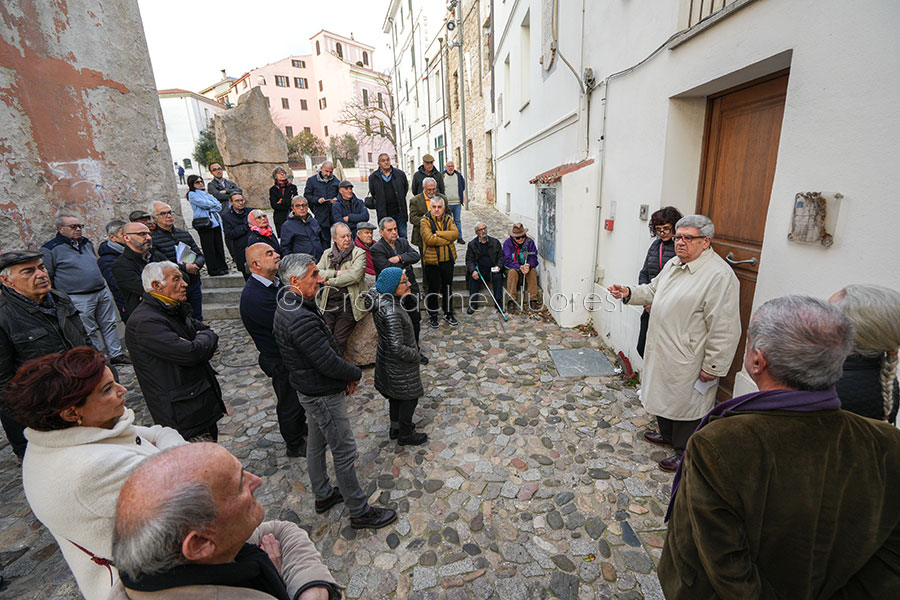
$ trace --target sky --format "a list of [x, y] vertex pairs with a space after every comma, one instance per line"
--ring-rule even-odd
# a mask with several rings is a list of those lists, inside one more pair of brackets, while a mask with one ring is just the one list
[[156, 83], [158, 89], [180, 88], [196, 92], [221, 80], [221, 69], [226, 69], [228, 76], [238, 77], [250, 70], [289, 56], [311, 53], [309, 37], [323, 29], [348, 37], [353, 33], [355, 39], [374, 47], [374, 68], [385, 72], [390, 66], [389, 36], [380, 31], [390, 0], [138, 0]]

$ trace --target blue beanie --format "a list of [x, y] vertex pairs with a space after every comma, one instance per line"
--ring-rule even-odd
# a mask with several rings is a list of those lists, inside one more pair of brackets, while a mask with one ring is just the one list
[[390, 267], [382, 270], [377, 279], [376, 288], [379, 293], [388, 293], [393, 294], [396, 290], [400, 282], [404, 272], [403, 269], [396, 267]]

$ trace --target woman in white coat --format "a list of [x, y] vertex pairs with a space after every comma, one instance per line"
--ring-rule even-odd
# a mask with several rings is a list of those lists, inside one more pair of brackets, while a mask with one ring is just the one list
[[109, 561], [116, 505], [120, 489], [135, 466], [145, 458], [164, 449], [186, 443], [175, 430], [159, 426], [148, 427], [134, 426], [134, 411], [125, 408], [124, 395], [127, 390], [115, 381], [104, 354], [83, 346], [58, 354], [48, 355], [25, 363], [7, 385], [3, 401], [25, 427], [28, 448], [23, 463], [23, 487], [32, 512], [52, 533], [86, 600], [105, 600], [119, 576]]
[[660, 274], [649, 283], [633, 287], [614, 285], [609, 288], [611, 294], [627, 303], [653, 306], [653, 316], [648, 329], [641, 398], [647, 412], [657, 417], [659, 432], [645, 432], [644, 438], [649, 442], [674, 446], [675, 455], [659, 462], [660, 470], [676, 472], [687, 442], [702, 418], [714, 406], [718, 380], [728, 374], [741, 334], [739, 303], [739, 282], [732, 269], [711, 247], [714, 230], [713, 221], [702, 215], [688, 215], [676, 222], [674, 241], [676, 257], [665, 264]]

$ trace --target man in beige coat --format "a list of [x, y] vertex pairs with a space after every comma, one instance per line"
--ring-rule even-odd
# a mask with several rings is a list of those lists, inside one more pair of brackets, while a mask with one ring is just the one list
[[611, 294], [627, 303], [653, 306], [653, 315], [647, 337], [641, 399], [646, 410], [657, 417], [659, 432], [647, 431], [643, 437], [650, 442], [674, 447], [676, 455], [659, 462], [661, 470], [675, 472], [688, 440], [703, 416], [714, 406], [718, 379], [728, 373], [740, 338], [739, 283], [731, 267], [710, 247], [715, 227], [710, 219], [702, 215], [689, 215], [676, 222], [675, 249], [676, 255], [650, 283], [633, 287], [612, 284], [609, 289]]
[[209, 598], [220, 600], [260, 600], [272, 598], [306, 600], [338, 600], [341, 592], [305, 531], [291, 523], [279, 521], [262, 522], [264, 510], [253, 494], [261, 484], [260, 478], [244, 470], [239, 460], [221, 446], [211, 443], [196, 443], [165, 451], [142, 462], [123, 486], [118, 500], [112, 555], [122, 577], [110, 594], [109, 600], [197, 600]]
[[346, 351], [348, 341], [356, 325], [366, 314], [361, 295], [368, 291], [365, 285], [366, 251], [354, 245], [349, 225], [341, 222], [333, 225], [331, 229], [332, 246], [323, 253], [318, 265], [324, 284], [317, 298], [317, 304], [327, 325], [332, 332], [342, 354]]

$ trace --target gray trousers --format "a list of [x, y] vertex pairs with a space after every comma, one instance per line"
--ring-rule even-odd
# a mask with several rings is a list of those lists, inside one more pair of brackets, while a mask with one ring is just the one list
[[325, 442], [331, 451], [337, 483], [349, 511], [350, 517], [359, 517], [368, 511], [367, 498], [358, 481], [355, 464], [358, 455], [355, 440], [346, 409], [344, 392], [328, 396], [307, 396], [298, 392], [299, 401], [305, 410], [308, 423], [307, 458], [311, 486], [317, 500], [324, 500], [332, 494], [333, 490], [328, 477], [325, 456]]
[[88, 294], [70, 294], [69, 296], [79, 313], [86, 331], [87, 337], [91, 339], [97, 350], [103, 351], [105, 345], [107, 355], [111, 358], [123, 354], [117, 328], [116, 308], [111, 294], [105, 286], [101, 291]]

